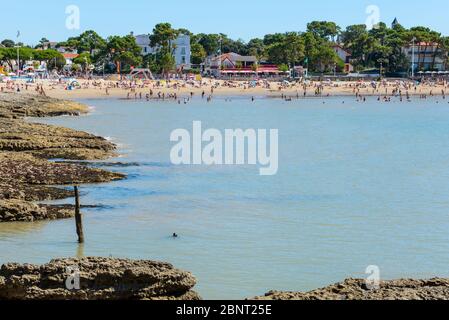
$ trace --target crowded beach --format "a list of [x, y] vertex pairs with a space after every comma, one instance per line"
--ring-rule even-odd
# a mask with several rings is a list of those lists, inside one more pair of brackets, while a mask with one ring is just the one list
[[26, 93], [65, 99], [87, 99], [110, 98], [129, 100], [172, 100], [179, 103], [185, 102], [194, 97], [200, 97], [209, 101], [218, 96], [245, 96], [250, 99], [271, 98], [279, 98], [287, 100], [317, 97], [321, 98], [335, 96], [351, 96], [355, 99], [362, 101], [368, 97], [376, 97], [380, 100], [387, 101], [393, 96], [407, 101], [412, 97], [424, 99], [428, 97], [439, 96], [445, 99], [449, 88], [449, 81], [443, 78], [425, 79], [419, 81], [388, 79], [377, 81], [371, 79], [354, 81], [316, 80], [308, 80], [302, 79], [291, 81], [272, 81], [265, 79], [245, 81], [221, 80], [206, 78], [191, 80], [157, 80], [115, 79], [110, 78], [66, 79], [62, 78], [55, 80], [4, 79], [0, 84], [0, 92]]

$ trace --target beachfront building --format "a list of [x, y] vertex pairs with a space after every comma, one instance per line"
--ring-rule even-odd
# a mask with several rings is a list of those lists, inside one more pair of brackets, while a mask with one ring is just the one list
[[416, 42], [413, 48], [413, 44], [411, 43], [403, 48], [403, 52], [411, 64], [413, 60], [413, 53], [414, 55], [414, 65], [415, 71], [445, 71], [447, 67], [446, 63], [448, 58], [448, 53], [440, 47], [439, 43], [431, 42]]
[[339, 44], [335, 44], [331, 46], [333, 47], [332, 48], [336, 53], [343, 62], [344, 60], [345, 65], [344, 72], [346, 73], [350, 73], [354, 71], [354, 68], [350, 62], [351, 57], [351, 53], [350, 53], [346, 50], [340, 45]]
[[277, 65], [263, 64], [259, 64], [257, 58], [253, 56], [243, 56], [233, 52], [220, 55], [207, 57], [205, 61], [202, 65], [203, 74], [209, 76], [222, 77], [230, 79], [235, 78], [270, 78], [282, 76], [283, 77], [289, 75], [289, 72], [281, 71]]
[[64, 57], [66, 61], [66, 65], [65, 65], [64, 69], [68, 70], [72, 70], [72, 69], [74, 62], [72, 61], [80, 55], [76, 53], [63, 53], [63, 57]]
[[223, 73], [241, 73], [246, 71], [250, 72], [255, 71], [254, 69], [257, 65], [257, 58], [253, 56], [243, 56], [236, 53], [228, 53], [220, 55], [214, 55], [207, 57], [203, 65], [203, 73], [214, 76], [219, 76]]
[[76, 54], [77, 52], [78, 51], [74, 49], [69, 47], [64, 46], [60, 46], [58, 42], [54, 42], [50, 41], [48, 42], [44, 42], [41, 46], [36, 49], [39, 50], [46, 50], [50, 49], [55, 50], [63, 54], [69, 53], [70, 54]]
[[[173, 56], [176, 63], [176, 67], [178, 71], [187, 70], [191, 69], [191, 52], [190, 35], [179, 35], [177, 39], [172, 43], [173, 52]], [[139, 35], [135, 36], [137, 45], [142, 49], [142, 55], [156, 54], [160, 48], [151, 46], [150, 36], [146, 34], [147, 35]]]

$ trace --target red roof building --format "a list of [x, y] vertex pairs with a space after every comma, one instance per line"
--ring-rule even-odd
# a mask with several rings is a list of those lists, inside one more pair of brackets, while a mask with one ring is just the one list
[[80, 54], [68, 53], [64, 53], [63, 55], [66, 60], [72, 60], [80, 56], [78, 55]]

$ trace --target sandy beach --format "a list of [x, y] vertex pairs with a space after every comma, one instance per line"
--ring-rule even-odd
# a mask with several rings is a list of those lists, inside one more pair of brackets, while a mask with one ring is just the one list
[[404, 97], [418, 96], [424, 98], [431, 96], [446, 96], [449, 91], [449, 83], [444, 80], [423, 81], [418, 84], [409, 80], [359, 81], [339, 81], [271, 82], [266, 80], [252, 81], [231, 81], [208, 79], [200, 81], [188, 81], [180, 80], [122, 81], [73, 79], [69, 81], [47, 80], [37, 80], [33, 83], [28, 83], [22, 80], [11, 81], [6, 83], [0, 83], [0, 91], [5, 92], [18, 92], [30, 94], [44, 94], [52, 98], [67, 99], [102, 99], [113, 98], [118, 99], [175, 100], [180, 102], [193, 96], [201, 96], [205, 99], [211, 99], [215, 96], [242, 96], [259, 98], [264, 97], [289, 99], [311, 97], [352, 96], [358, 99], [369, 96], [375, 96], [381, 98], [393, 96]]

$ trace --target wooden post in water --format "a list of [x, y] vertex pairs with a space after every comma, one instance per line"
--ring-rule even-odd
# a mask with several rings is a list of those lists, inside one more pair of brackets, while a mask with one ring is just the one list
[[82, 222], [82, 215], [80, 211], [80, 203], [78, 186], [74, 186], [75, 198], [75, 214], [76, 226], [76, 230], [78, 237], [78, 242], [80, 243], [84, 243], [83, 225]]

